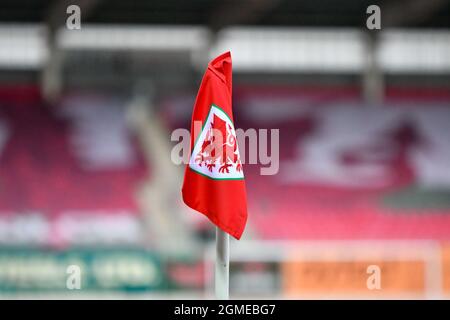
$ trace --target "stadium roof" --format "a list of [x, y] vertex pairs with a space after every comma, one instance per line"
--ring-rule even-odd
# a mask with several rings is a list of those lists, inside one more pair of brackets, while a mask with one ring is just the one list
[[0, 22], [45, 22], [63, 19], [67, 16], [64, 9], [71, 4], [78, 4], [82, 11], [82, 21], [90, 23], [179, 24], [207, 25], [214, 29], [232, 25], [297, 26], [337, 26], [350, 27], [365, 26], [366, 9], [369, 5], [378, 4], [382, 11], [382, 25], [402, 27], [450, 28], [450, 0], [383, 0], [379, 1], [361, 0], [320, 0], [320, 2], [308, 0], [299, 1], [291, 0], [226, 0], [222, 1], [210, 0], [163, 0], [159, 1], [137, 0], [126, 1], [118, 0], [2, 0], [0, 6]]

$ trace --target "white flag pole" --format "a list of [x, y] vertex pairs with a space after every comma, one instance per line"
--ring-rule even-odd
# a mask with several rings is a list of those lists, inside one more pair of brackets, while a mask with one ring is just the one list
[[215, 292], [216, 298], [224, 300], [229, 298], [229, 235], [225, 232], [220, 229], [221, 228], [216, 227], [216, 250], [215, 273]]

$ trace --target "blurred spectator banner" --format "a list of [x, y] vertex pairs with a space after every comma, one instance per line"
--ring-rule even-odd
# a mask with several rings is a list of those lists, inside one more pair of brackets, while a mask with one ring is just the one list
[[[425, 265], [424, 261], [417, 260], [405, 261], [373, 261], [356, 260], [352, 261], [304, 261], [290, 262], [288, 261], [283, 264], [283, 291], [288, 296], [294, 296], [304, 294], [320, 294], [331, 295], [335, 294], [346, 295], [368, 295], [372, 294], [385, 296], [394, 295], [423, 295], [425, 288]], [[382, 281], [382, 285], [379, 289], [369, 290], [367, 286], [368, 277], [367, 270], [368, 266], [376, 266], [380, 268]]]
[[[65, 291], [69, 292], [104, 291], [134, 291], [163, 290], [167, 288], [167, 279], [160, 260], [157, 255], [144, 250], [132, 249], [94, 249], [62, 251], [50, 251], [26, 249], [1, 249], [0, 254], [0, 292], [30, 291]], [[79, 290], [68, 287], [67, 283], [71, 274], [70, 265], [80, 269], [81, 286]]]
[[[449, 297], [450, 252], [448, 245], [442, 244], [432, 241], [264, 241], [255, 241], [232, 247], [233, 253], [230, 272], [230, 292], [237, 297], [248, 297], [263, 298], [274, 294], [284, 298], [378, 298], [409, 298], [416, 299]], [[210, 287], [213, 282], [212, 274], [207, 272], [209, 275]], [[211, 265], [213, 254], [209, 259]], [[211, 270], [207, 266], [206, 271]]]

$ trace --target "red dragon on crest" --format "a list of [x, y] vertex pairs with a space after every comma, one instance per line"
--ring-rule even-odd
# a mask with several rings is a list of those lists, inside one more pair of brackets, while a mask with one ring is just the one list
[[200, 150], [195, 159], [199, 166], [205, 165], [211, 173], [216, 165], [216, 161], [218, 161], [220, 166], [218, 170], [221, 173], [229, 173], [229, 167], [235, 166], [236, 171], [240, 172], [242, 169], [242, 165], [238, 154], [236, 138], [232, 133], [232, 129], [229, 124], [216, 115], [214, 115], [213, 121], [206, 134], [205, 140], [203, 142]]

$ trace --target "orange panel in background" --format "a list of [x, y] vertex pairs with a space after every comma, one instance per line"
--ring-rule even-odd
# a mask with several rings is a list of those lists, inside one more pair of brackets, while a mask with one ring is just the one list
[[450, 244], [447, 244], [442, 247], [442, 272], [443, 290], [445, 294], [450, 294]]
[[[425, 262], [420, 260], [402, 261], [389, 260], [385, 261], [333, 261], [293, 261], [284, 263], [282, 270], [283, 274], [283, 290], [286, 295], [299, 295], [323, 293], [335, 295], [342, 294], [358, 294], [362, 295], [367, 294], [389, 295], [402, 294], [424, 294], [425, 288]], [[367, 282], [372, 273], [369, 274], [367, 268], [372, 265], [378, 266], [380, 271], [380, 289], [369, 290]]]

